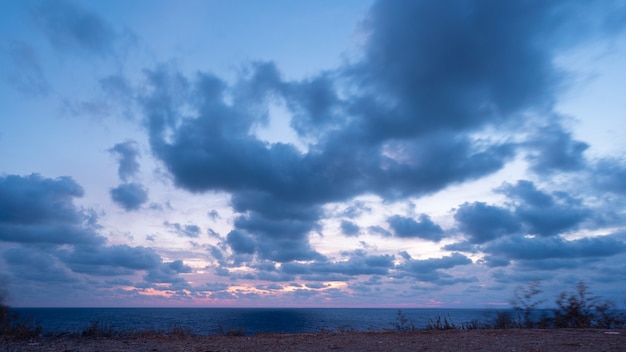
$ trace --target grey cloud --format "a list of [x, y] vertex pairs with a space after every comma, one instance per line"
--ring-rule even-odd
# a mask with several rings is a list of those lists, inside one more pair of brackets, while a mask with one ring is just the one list
[[291, 275], [290, 275], [283, 273], [271, 272], [267, 272], [261, 271], [256, 274], [256, 279], [261, 280], [275, 282], [287, 282], [292, 280], [295, 278]]
[[5, 77], [9, 84], [18, 91], [28, 96], [38, 97], [47, 95], [51, 89], [46, 77], [40, 65], [39, 56], [34, 48], [26, 43], [17, 40], [9, 43], [6, 52], [11, 62], [10, 70]]
[[80, 245], [90, 245], [101, 244], [105, 242], [105, 238], [101, 236], [92, 228], [86, 227], [81, 224], [73, 224], [69, 225], [61, 224], [35, 224], [31, 225], [19, 224], [0, 224], [0, 241], [21, 243], [63, 245], [63, 244]]
[[385, 229], [379, 226], [371, 226], [367, 228], [370, 233], [377, 234], [383, 236], [388, 237], [392, 236], [392, 233]]
[[591, 211], [583, 205], [581, 200], [572, 197], [564, 192], [553, 192], [549, 194], [537, 189], [533, 182], [522, 180], [513, 185], [507, 183], [498, 190], [519, 203], [516, 207], [515, 213], [526, 225], [526, 230], [531, 234], [536, 234], [542, 236], [552, 236], [567, 232], [576, 229], [578, 225], [591, 216]]
[[[552, 59], [552, 53], [558, 45], [557, 31], [573, 19], [565, 14], [557, 17], [556, 13], [567, 14], [567, 2], [542, 2], [454, 1], [450, 2], [424, 1], [409, 3], [390, 1], [378, 1], [372, 8], [365, 24], [371, 31], [366, 47], [366, 60], [355, 68], [356, 81], [372, 91], [372, 95], [355, 107], [365, 116], [363, 129], [369, 133], [400, 135], [408, 135], [440, 129], [464, 129], [512, 117], [516, 113], [530, 108], [541, 109], [550, 105], [561, 76]], [[382, 101], [387, 105], [372, 109], [371, 101]]]
[[81, 215], [73, 203], [74, 198], [82, 197], [84, 193], [82, 187], [69, 177], [63, 177], [55, 179], [44, 178], [36, 173], [28, 176], [7, 175], [0, 178], [0, 221], [21, 224], [60, 223], [73, 223], [81, 220]]
[[597, 189], [601, 191], [614, 193], [620, 195], [626, 195], [626, 164], [623, 159], [611, 158], [606, 158], [598, 161], [592, 169], [592, 172], [590, 176], [591, 182]]
[[286, 218], [272, 219], [257, 213], [252, 213], [247, 216], [239, 216], [235, 221], [235, 226], [242, 231], [246, 231], [251, 237], [253, 233], [256, 239], [256, 248], [262, 259], [269, 259], [281, 262], [291, 261], [297, 259], [313, 259], [321, 257], [310, 246], [305, 236], [314, 228], [313, 224], [307, 220], [301, 220], [293, 218]]
[[78, 281], [77, 277], [72, 276], [70, 271], [65, 268], [54, 256], [40, 249], [24, 247], [15, 247], [7, 249], [3, 254], [4, 259], [8, 265], [14, 280], [26, 280], [39, 282], [63, 284], [74, 283]]
[[[256, 121], [235, 105], [226, 104], [223, 97], [225, 85], [214, 76], [200, 75], [191, 90], [188, 81], [178, 75], [161, 68], [149, 74], [155, 93], [144, 99], [144, 107], [150, 132], [151, 149], [164, 162], [178, 186], [193, 192], [200, 192], [212, 189], [231, 192], [233, 209], [244, 214], [236, 222], [236, 228], [249, 231], [250, 235], [277, 241], [276, 247], [295, 248], [299, 251], [280, 256], [280, 260], [309, 259], [316, 256], [307, 242], [307, 234], [314, 229], [322, 214], [321, 206], [328, 202], [348, 199], [359, 194], [372, 191], [385, 196], [398, 197], [433, 192], [449, 184], [479, 177], [499, 169], [513, 154], [509, 145], [484, 146], [475, 144], [467, 138], [453, 136], [444, 143], [435, 138], [411, 141], [416, 145], [403, 146], [397, 142], [382, 146], [351, 145], [330, 140], [304, 155], [293, 146], [279, 143], [269, 144], [258, 140], [248, 133]], [[163, 106], [171, 97], [185, 99], [189, 91], [203, 92], [189, 101], [198, 110], [199, 116], [193, 119], [177, 118], [177, 103]], [[278, 258], [274, 251], [257, 246], [263, 258]], [[262, 229], [268, 225], [275, 230], [271, 237]], [[401, 150], [405, 153], [392, 159], [383, 155], [391, 152], [399, 155]], [[164, 139], [165, 131], [171, 131], [170, 142]], [[279, 238], [276, 234], [288, 236], [289, 240]], [[420, 160], [417, 164], [408, 160]], [[263, 245], [269, 242], [259, 239]]]
[[537, 133], [532, 136], [527, 143], [528, 147], [533, 151], [527, 158], [531, 165], [531, 169], [539, 174], [543, 175], [557, 171], [574, 171], [582, 169], [587, 164], [582, 153], [589, 148], [589, 145], [580, 141], [573, 140], [570, 132], [566, 131], [559, 124], [553, 124], [548, 126], [542, 126]]
[[512, 213], [507, 209], [496, 206], [488, 205], [482, 202], [475, 202], [473, 203], [464, 203], [457, 209], [454, 215], [455, 220], [459, 223], [459, 230], [469, 237], [470, 244], [484, 243], [506, 235], [515, 234], [521, 227], [520, 220]]
[[360, 231], [360, 227], [354, 223], [350, 221], [342, 220], [340, 226], [342, 233], [347, 236], [358, 236], [358, 235]]
[[298, 82], [284, 84], [281, 92], [285, 98], [288, 106], [294, 115], [291, 124], [295, 131], [300, 135], [317, 137], [321, 135], [326, 131], [333, 128], [337, 128], [344, 124], [344, 117], [341, 107], [341, 102], [335, 90], [335, 79], [328, 74], [321, 74], [310, 79]]
[[201, 230], [199, 226], [192, 224], [186, 225], [182, 225], [178, 223], [171, 223], [165, 220], [164, 225], [170, 229], [178, 235], [184, 237], [194, 238], [198, 238], [201, 234]]
[[607, 257], [626, 252], [626, 243], [612, 236], [607, 236], [588, 238], [584, 238], [570, 241], [559, 237], [539, 237], [531, 238], [519, 236], [512, 236], [487, 244], [482, 250], [491, 256], [495, 260], [515, 260], [527, 262], [534, 261], [542, 261], [554, 259], [569, 259], [603, 257]]
[[77, 208], [73, 202], [74, 198], [83, 197], [83, 188], [68, 176], [55, 179], [48, 179], [36, 174], [27, 176], [8, 175], [0, 177], [0, 240], [11, 242], [57, 244], [100, 244], [104, 242], [104, 238], [97, 234], [97, 222], [92, 213]]
[[67, 0], [58, 0], [56, 1], [46, 1], [40, 6], [35, 9], [32, 14], [35, 21], [40, 27], [53, 47], [64, 51], [66, 50], [77, 53], [84, 53], [101, 55], [103, 56], [112, 53], [117, 36], [112, 26], [96, 14], [84, 8], [80, 4]]
[[[172, 67], [160, 66], [146, 72], [146, 88], [139, 98], [149, 136], [150, 148], [172, 176], [176, 186], [195, 193], [214, 191], [230, 192], [234, 211], [239, 213], [227, 242], [236, 254], [284, 262], [303, 260], [324, 260], [309, 244], [308, 235], [318, 229], [325, 204], [349, 201], [363, 194], [373, 194], [388, 200], [430, 194], [454, 184], [482, 178], [501, 169], [525, 148], [560, 148], [553, 156], [534, 154], [532, 161], [539, 169], [568, 170], [582, 166], [584, 146], [556, 123], [543, 140], [538, 133], [525, 144], [512, 141], [516, 138], [476, 137], [489, 128], [498, 128], [504, 136], [515, 135], [520, 125], [536, 126], [552, 113], [551, 109], [566, 77], [555, 64], [555, 53], [572, 44], [563, 34], [578, 27], [579, 17], [573, 16], [576, 5], [566, 1], [541, 2], [455, 1], [451, 3], [379, 1], [372, 8], [363, 26], [369, 34], [360, 60], [301, 80], [286, 80], [272, 62], [256, 62], [232, 85], [212, 74], [200, 72], [189, 79]], [[571, 198], [549, 194], [555, 204], [547, 207], [525, 204], [515, 208], [515, 214], [531, 232], [546, 236], [575, 229], [588, 213]], [[268, 122], [268, 104], [272, 101], [284, 102], [292, 114], [292, 127], [308, 142], [305, 152], [288, 143], [270, 143], [257, 139], [253, 131]], [[504, 219], [497, 232], [486, 235], [470, 234], [473, 242], [482, 243], [514, 228], [510, 219]], [[432, 224], [430, 236], [436, 241], [443, 237]], [[552, 216], [547, 220], [537, 217], [544, 210]], [[555, 162], [557, 154], [567, 158], [561, 165]], [[481, 226], [475, 217], [475, 228]]]
[[123, 114], [128, 118], [131, 119], [134, 105], [134, 99], [136, 98], [136, 94], [134, 88], [128, 80], [128, 79], [120, 75], [110, 75], [100, 79], [99, 84], [101, 89], [107, 98], [107, 101], [117, 102], [121, 106]]
[[182, 260], [176, 260], [176, 261], [166, 264], [170, 267], [169, 268], [173, 270], [177, 273], [190, 273], [194, 270], [189, 266], [184, 264]]
[[448, 269], [463, 265], [472, 264], [472, 260], [462, 254], [454, 253], [452, 255], [439, 258], [435, 258], [420, 260], [409, 259], [397, 268], [401, 276], [408, 275], [424, 282], [438, 282], [443, 280], [451, 284], [453, 281], [450, 275], [443, 272], [440, 270]]
[[210, 219], [215, 220], [221, 219], [221, 217], [217, 211], [218, 210], [213, 209], [207, 213], [207, 215]]
[[132, 274], [137, 270], [148, 270], [154, 268], [161, 264], [161, 259], [159, 255], [155, 253], [153, 249], [144, 247], [132, 247], [125, 245], [116, 245], [105, 247], [90, 247], [82, 246], [68, 252], [62, 252], [60, 256], [64, 263], [75, 272], [91, 274], [92, 275], [127, 275]]
[[133, 178], [139, 171], [139, 164], [138, 160], [139, 154], [137, 142], [131, 140], [130, 140], [117, 144], [107, 151], [115, 155], [119, 158], [118, 177], [124, 182], [126, 182]]
[[419, 238], [439, 242], [443, 237], [443, 231], [440, 226], [434, 223], [427, 214], [421, 214], [419, 217], [419, 221], [414, 220], [414, 219], [397, 215], [391, 216], [387, 220], [394, 232], [395, 236], [403, 238]]
[[[181, 263], [179, 264], [174, 262], [172, 263], [161, 263], [157, 266], [149, 269], [144, 277], [148, 287], [152, 287], [156, 289], [188, 289], [191, 287], [184, 278], [180, 277], [179, 274], [189, 272], [190, 268]], [[170, 284], [166, 287], [158, 286], [154, 286], [151, 284]]]
[[348, 218], [353, 219], [358, 217], [367, 212], [371, 212], [371, 208], [367, 206], [364, 202], [360, 201], [355, 201], [350, 204], [340, 215], [344, 216]]
[[253, 237], [241, 231], [237, 230], [233, 230], [227, 235], [226, 240], [228, 244], [236, 253], [245, 254], [254, 254], [256, 246]]
[[[390, 255], [368, 255], [362, 251], [357, 251], [350, 253], [349, 259], [344, 261], [324, 261], [314, 262], [310, 264], [286, 263], [282, 264], [282, 270], [288, 274], [299, 275], [303, 278], [311, 279], [315, 275], [319, 275], [323, 277], [328, 274], [337, 274], [349, 276], [356, 275], [387, 275], [389, 271], [394, 265], [393, 263], [394, 257]], [[319, 281], [325, 281], [320, 279]]]
[[117, 187], [110, 190], [111, 199], [127, 211], [131, 211], [139, 209], [142, 205], [148, 201], [148, 195], [147, 191], [141, 184], [135, 183], [125, 183], [127, 184], [122, 184]]

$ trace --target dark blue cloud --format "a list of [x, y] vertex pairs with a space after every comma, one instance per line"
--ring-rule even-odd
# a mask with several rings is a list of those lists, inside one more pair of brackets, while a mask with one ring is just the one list
[[549, 194], [537, 189], [533, 182], [522, 180], [513, 185], [506, 184], [500, 188], [500, 191], [518, 203], [515, 210], [515, 214], [525, 223], [526, 227], [525, 229], [528, 233], [543, 236], [552, 236], [568, 232], [574, 230], [585, 220], [591, 216], [591, 210], [584, 206], [580, 199], [574, 198], [564, 192], [553, 192]]
[[240, 216], [235, 219], [235, 227], [247, 233], [250, 237], [255, 238], [255, 243], [256, 250], [262, 259], [269, 259], [281, 262], [291, 261], [299, 259], [304, 260], [310, 260], [322, 257], [321, 255], [314, 251], [308, 243], [306, 236], [313, 228], [313, 224], [309, 221], [292, 218], [284, 218], [272, 219], [255, 212], [247, 216]]
[[104, 56], [112, 53], [117, 36], [112, 26], [95, 13], [84, 8], [78, 3], [67, 0], [56, 0], [54, 1], [45, 1], [32, 12], [33, 18], [45, 35], [52, 46], [60, 50], [74, 52], [100, 55]]
[[132, 247], [125, 245], [117, 245], [105, 247], [90, 247], [84, 246], [78, 247], [71, 251], [63, 251], [60, 255], [61, 260], [73, 271], [79, 273], [84, 273], [92, 275], [105, 275], [112, 276], [133, 274], [137, 270], [148, 270], [157, 267], [161, 262], [161, 258], [153, 249], [144, 247]]
[[[540, 261], [535, 266], [538, 268], [542, 266], [541, 263], [545, 263], [544, 269], [554, 269], [555, 260], [561, 260], [560, 267], [567, 265], [572, 265], [571, 259], [588, 258], [600, 258], [613, 256], [622, 253], [626, 253], [626, 243], [614, 236], [605, 236], [588, 238], [584, 238], [576, 240], [567, 240], [560, 237], [533, 237], [511, 236], [488, 244], [482, 249], [488, 256], [488, 261], [520, 261], [527, 264], [531, 262]], [[545, 262], [548, 260], [552, 260], [552, 262]]]
[[67, 294], [69, 288], [75, 292], [82, 290], [86, 292], [101, 283], [95, 277], [134, 275], [143, 270], [150, 282], [169, 282], [171, 287], [189, 287], [177, 274], [190, 272], [191, 268], [178, 261], [170, 263], [164, 263], [159, 255], [151, 248], [122, 245], [106, 246], [106, 239], [98, 233], [101, 229], [94, 211], [76, 207], [73, 200], [83, 195], [83, 188], [69, 177], [50, 179], [34, 174], [29, 176], [8, 175], [0, 177], [0, 242], [9, 242], [8, 246], [0, 246], [0, 258], [6, 263], [7, 273], [11, 279], [14, 289], [20, 294], [35, 289], [48, 289], [51, 296], [56, 295], [60, 297]]
[[133, 178], [139, 171], [139, 164], [138, 160], [139, 154], [137, 142], [130, 140], [117, 144], [107, 151], [116, 155], [119, 161], [118, 174], [119, 178], [124, 182], [126, 182]]
[[484, 243], [506, 235], [517, 233], [521, 227], [521, 222], [515, 214], [504, 208], [487, 204], [482, 202], [475, 202], [473, 203], [464, 203], [455, 212], [454, 217], [459, 225], [459, 230], [467, 236], [470, 243]]
[[163, 224], [171, 230], [181, 237], [197, 238], [201, 235], [201, 230], [199, 226], [192, 224], [186, 225], [182, 225], [178, 223], [171, 223], [167, 221]]
[[189, 266], [184, 264], [182, 260], [176, 260], [176, 261], [166, 264], [170, 267], [169, 268], [173, 270], [177, 273], [189, 273], [193, 272], [193, 269]]
[[131, 211], [139, 209], [142, 205], [148, 201], [148, 194], [146, 189], [141, 185], [137, 183], [125, 183], [127, 184], [122, 184], [117, 187], [110, 190], [110, 194], [113, 201], [115, 202], [127, 211]]
[[439, 242], [443, 237], [443, 231], [440, 226], [434, 223], [427, 214], [420, 214], [418, 222], [414, 219], [397, 215], [391, 216], [387, 220], [394, 232], [395, 236], [403, 238], [419, 238]]
[[454, 253], [452, 255], [439, 258], [433, 258], [421, 260], [410, 259], [398, 266], [399, 276], [405, 276], [407, 275], [415, 278], [420, 281], [446, 284], [444, 283], [452, 284], [454, 283], [450, 275], [440, 270], [455, 268], [453, 267], [472, 264], [472, 260], [462, 254]]
[[246, 233], [238, 230], [234, 230], [229, 232], [226, 238], [226, 243], [232, 248], [235, 253], [244, 254], [252, 254], [255, 252], [256, 246], [254, 238]]
[[3, 260], [7, 263], [11, 279], [18, 283], [25, 280], [54, 286], [68, 284], [74, 284], [78, 282], [77, 278], [71, 275], [71, 272], [66, 268], [51, 254], [39, 248], [25, 247], [16, 247], [7, 249], [3, 254]]
[[354, 202], [350, 204], [347, 208], [342, 211], [340, 215], [352, 219], [356, 218], [360, 216], [364, 213], [368, 213], [371, 212], [371, 208], [361, 201], [354, 201]]
[[[292, 254], [281, 257], [285, 260], [310, 259], [315, 255], [308, 245], [307, 234], [315, 228], [323, 213], [321, 207], [328, 202], [346, 200], [363, 193], [373, 192], [390, 197], [402, 197], [433, 192], [453, 183], [476, 178], [499, 169], [513, 154], [510, 145], [477, 146], [466, 137], [452, 136], [444, 142], [437, 137], [400, 142], [381, 145], [352, 144], [324, 138], [318, 146], [304, 154], [291, 145], [280, 143], [270, 144], [259, 140], [250, 132], [257, 121], [235, 102], [229, 105], [224, 98], [226, 85], [216, 77], [204, 74], [191, 83], [179, 74], [163, 67], [148, 73], [153, 86], [152, 94], [143, 99], [152, 150], [165, 164], [178, 186], [193, 192], [220, 190], [232, 193], [232, 205], [237, 212], [244, 213], [235, 223], [237, 229], [248, 230], [251, 236], [260, 236], [258, 243], [269, 244], [265, 239], [278, 242], [272, 247], [291, 248]], [[189, 97], [189, 104], [197, 109], [198, 118], [184, 120], [177, 112], [178, 106]], [[265, 250], [259, 246], [261, 258], [277, 257], [272, 250]], [[275, 230], [270, 237], [261, 228], [270, 226]], [[283, 235], [290, 238], [279, 239]]]
[[[301, 275], [300, 278], [315, 281], [330, 281], [328, 274], [335, 278], [343, 279], [339, 281], [347, 280], [350, 276], [359, 275], [387, 275], [389, 271], [394, 265], [394, 257], [390, 255], [369, 255], [362, 251], [355, 251], [349, 254], [349, 259], [344, 261], [319, 261], [308, 264], [292, 263], [285, 263], [280, 267], [285, 273], [293, 275]], [[345, 277], [338, 277], [334, 274], [345, 275]]]
[[527, 144], [531, 151], [527, 158], [531, 165], [531, 169], [539, 174], [544, 175], [552, 172], [567, 171], [575, 171], [583, 169], [587, 164], [582, 153], [589, 148], [588, 144], [581, 141], [573, 140], [570, 132], [566, 131], [563, 127], [557, 124], [553, 124], [548, 126], [542, 126], [539, 131], [529, 138]]
[[10, 42], [6, 49], [6, 53], [10, 61], [7, 68], [11, 71], [7, 72], [5, 77], [9, 84], [18, 91], [30, 97], [47, 96], [51, 89], [46, 77], [41, 67], [38, 53], [31, 45], [21, 41], [15, 40]]
[[369, 228], [368, 226], [368, 231], [373, 234], [375, 234], [383, 236], [388, 237], [392, 236], [392, 233], [389, 231], [380, 226], [370, 226]]
[[340, 226], [342, 233], [347, 236], [358, 236], [360, 232], [360, 227], [356, 224], [350, 221], [344, 220], [342, 220]]
[[[308, 238], [325, 216], [325, 204], [350, 201], [367, 193], [389, 200], [431, 194], [454, 184], [480, 179], [501, 169], [523, 151], [529, 152], [529, 160], [538, 173], [576, 170], [586, 165], [583, 156], [586, 144], [574, 140], [558, 121], [545, 122], [556, 117], [551, 109], [567, 77], [554, 62], [557, 51], [577, 44], [566, 33], [580, 28], [581, 22], [578, 5], [567, 1], [534, 1], [514, 2], [453, 0], [450, 4], [437, 1], [402, 2], [376, 1], [362, 27], [368, 35], [361, 58], [337, 68], [298, 80], [287, 80], [273, 62], [253, 62], [232, 85], [212, 74], [201, 71], [189, 78], [171, 66], [159, 66], [146, 72], [146, 87], [139, 99], [153, 155], [162, 162], [177, 187], [196, 193], [218, 191], [230, 193], [232, 206], [238, 214], [226, 242], [240, 258], [281, 261], [316, 260], [323, 262], [324, 258], [311, 247]], [[457, 221], [472, 243], [484, 243], [520, 229], [545, 237], [575, 230], [590, 214], [577, 200], [562, 193], [543, 194], [553, 203], [540, 206], [531, 198], [539, 196], [515, 187], [502, 191], [517, 202], [510, 210], [477, 204], [465, 205], [457, 212]], [[306, 151], [287, 143], [270, 143], [257, 138], [254, 131], [268, 123], [269, 103], [282, 102], [292, 115], [291, 126], [306, 143]], [[439, 242], [445, 234], [429, 219], [420, 219], [403, 230], [399, 221], [390, 224], [398, 236], [416, 235]], [[546, 125], [550, 127], [515, 139], [520, 127]], [[502, 135], [485, 137], [488, 128], [496, 128]], [[601, 23], [607, 13], [600, 14], [598, 5], [594, 11]], [[486, 220], [496, 219], [496, 228], [487, 228]]]
[[528, 109], [541, 109], [551, 105], [558, 84], [561, 80], [561, 72], [553, 65], [552, 54], [558, 43], [557, 33], [569, 20], [567, 2], [554, 1], [549, 3], [538, 1], [509, 2], [489, 1], [459, 1], [450, 2], [422, 1], [409, 3], [393, 1], [379, 1], [374, 4], [365, 23], [371, 32], [367, 43], [365, 60], [354, 68], [356, 85], [372, 92], [352, 107], [365, 116], [361, 124], [364, 133], [381, 139], [382, 135], [408, 136], [441, 129], [456, 130], [476, 127], [486, 123], [495, 123]]
[[592, 169], [592, 172], [590, 176], [592, 184], [600, 191], [613, 193], [621, 196], [626, 195], [626, 164], [623, 159], [613, 158], [606, 158], [598, 161]]
[[97, 222], [93, 214], [76, 207], [73, 202], [75, 198], [82, 197], [84, 192], [81, 186], [68, 176], [55, 179], [44, 178], [36, 173], [28, 176], [8, 175], [0, 177], [0, 241], [48, 244], [100, 244], [104, 242], [104, 238], [97, 234]]
[[[179, 274], [182, 273], [190, 272], [190, 268], [181, 263], [173, 262], [171, 263], [162, 263], [159, 265], [148, 270], [144, 278], [146, 283], [146, 287], [150, 287], [159, 290], [174, 290], [191, 289], [191, 287], [184, 278], [180, 277]], [[167, 286], [157, 285], [159, 284], [168, 284]]]

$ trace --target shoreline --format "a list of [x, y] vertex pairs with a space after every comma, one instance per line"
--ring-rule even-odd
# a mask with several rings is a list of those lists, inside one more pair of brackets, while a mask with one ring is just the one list
[[37, 352], [60, 351], [175, 351], [299, 351], [303, 352], [324, 351], [460, 351], [468, 350], [485, 351], [622, 351], [626, 345], [626, 329], [490, 329], [468, 330], [429, 330], [409, 332], [384, 331], [378, 332], [326, 332], [289, 334], [265, 333], [252, 336], [192, 335], [175, 335], [153, 334], [112, 337], [41, 337], [30, 339], [0, 339], [0, 350], [8, 352], [27, 351]]

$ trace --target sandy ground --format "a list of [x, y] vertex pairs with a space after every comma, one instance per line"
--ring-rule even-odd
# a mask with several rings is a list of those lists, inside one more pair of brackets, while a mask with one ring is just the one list
[[96, 351], [186, 351], [194, 352], [225, 351], [398, 351], [585, 351], [626, 351], [626, 330], [561, 329], [557, 330], [511, 329], [513, 330], [424, 331], [407, 333], [389, 332], [361, 332], [298, 334], [271, 334], [248, 337], [210, 336], [189, 336], [185, 337], [173, 336], [138, 336], [122, 338], [44, 338], [32, 340], [0, 340], [0, 351], [57, 351], [61, 352]]

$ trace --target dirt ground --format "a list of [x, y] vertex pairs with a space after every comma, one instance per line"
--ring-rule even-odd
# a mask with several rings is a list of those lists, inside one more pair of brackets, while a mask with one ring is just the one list
[[407, 333], [389, 332], [356, 332], [301, 334], [269, 334], [253, 336], [159, 336], [138, 336], [122, 338], [42, 338], [31, 340], [0, 340], [0, 351], [57, 351], [61, 352], [130, 351], [187, 351], [191, 352], [262, 351], [411, 351], [540, 351], [626, 351], [626, 330], [565, 329], [551, 330], [524, 329], [520, 330], [512, 330], [424, 331]]

